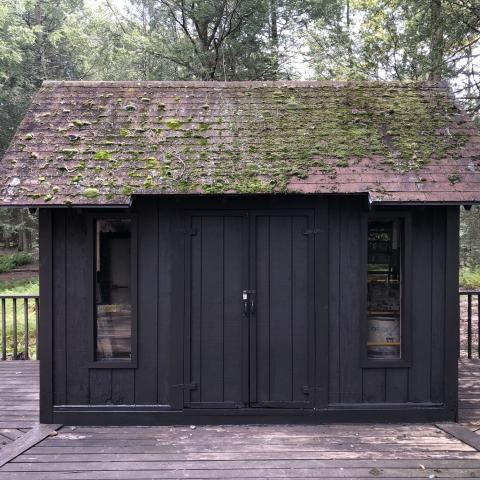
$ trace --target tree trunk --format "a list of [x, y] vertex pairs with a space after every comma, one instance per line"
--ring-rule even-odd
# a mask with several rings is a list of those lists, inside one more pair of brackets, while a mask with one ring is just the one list
[[45, 52], [46, 38], [43, 25], [44, 21], [44, 0], [37, 0], [34, 10], [35, 19], [35, 23], [39, 28], [37, 33], [36, 44], [39, 65], [43, 81], [48, 78], [48, 72], [47, 61]]
[[271, 46], [271, 55], [272, 75], [272, 79], [274, 80], [278, 79], [279, 67], [279, 46], [278, 23], [278, 0], [270, 0], [270, 16], [271, 30], [270, 34]]
[[353, 68], [353, 54], [352, 49], [351, 28], [351, 17], [350, 0], [347, 0], [346, 5], [346, 21], [347, 25], [348, 41], [348, 64], [350, 69], [352, 70]]
[[443, 39], [443, 31], [442, 8], [442, 0], [430, 0], [431, 32], [430, 57], [430, 65], [429, 80], [437, 82], [441, 80], [442, 75], [443, 53], [444, 46]]

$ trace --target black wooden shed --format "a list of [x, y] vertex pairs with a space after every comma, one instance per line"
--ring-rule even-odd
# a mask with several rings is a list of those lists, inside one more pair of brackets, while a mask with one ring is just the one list
[[41, 290], [40, 295], [41, 421], [54, 424], [141, 424], [360, 421], [424, 421], [456, 418], [457, 406], [459, 206], [480, 201], [480, 137], [472, 121], [457, 107], [446, 86], [422, 83], [232, 82], [46, 82], [34, 101], [1, 164], [0, 197], [4, 206], [27, 206], [40, 209]]

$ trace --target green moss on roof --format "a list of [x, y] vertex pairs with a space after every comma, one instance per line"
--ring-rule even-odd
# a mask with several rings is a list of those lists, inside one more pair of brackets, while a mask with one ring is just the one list
[[99, 193], [99, 191], [97, 188], [89, 187], [90, 188], [85, 188], [82, 193], [83, 196], [89, 199], [92, 199], [98, 197]]
[[[438, 136], [437, 132], [448, 127], [448, 115], [455, 113], [456, 109], [449, 98], [440, 97], [431, 102], [423, 97], [421, 91], [412, 84], [412, 88], [398, 88], [393, 91], [351, 87], [337, 90], [313, 100], [309, 90], [297, 89], [294, 103], [288, 88], [277, 89], [270, 94], [277, 107], [273, 110], [270, 103], [254, 101], [241, 103], [239, 110], [239, 118], [247, 119], [245, 127], [248, 133], [247, 145], [233, 146], [229, 160], [218, 165], [212, 183], [203, 188], [210, 192], [220, 193], [230, 190], [247, 193], [259, 188], [262, 192], [285, 191], [292, 176], [306, 178], [313, 167], [327, 175], [337, 175], [333, 166], [348, 167], [348, 159], [360, 159], [375, 156], [382, 157], [392, 170], [401, 173], [418, 170], [428, 164], [433, 157], [441, 158], [451, 153], [464, 144], [466, 139], [459, 135], [453, 143], [451, 138]], [[242, 160], [248, 158], [255, 162], [255, 173], [249, 174], [232, 164], [233, 159]], [[254, 154], [248, 155], [252, 146], [256, 149]], [[265, 177], [271, 178], [268, 182], [258, 180]]]
[[182, 122], [176, 119], [170, 119], [165, 122], [168, 128], [172, 130], [179, 130], [182, 126]]
[[97, 161], [108, 161], [112, 159], [112, 155], [111, 152], [103, 150], [100, 150], [93, 155], [93, 159]]
[[79, 152], [77, 151], [79, 150], [75, 149], [65, 148], [67, 149], [63, 149], [61, 153], [64, 155], [65, 159], [71, 159]]
[[91, 125], [91, 122], [86, 120], [80, 119], [75, 119], [72, 121], [73, 125], [74, 125], [80, 128], [86, 127]]

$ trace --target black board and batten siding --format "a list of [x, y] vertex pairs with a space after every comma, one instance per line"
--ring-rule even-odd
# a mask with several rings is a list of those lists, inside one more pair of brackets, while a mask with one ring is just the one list
[[363, 196], [279, 197], [192, 198], [136, 197], [129, 212], [135, 216], [137, 227], [134, 255], [137, 270], [133, 285], [136, 292], [136, 359], [130, 368], [97, 368], [92, 359], [94, 311], [93, 242], [90, 225], [95, 212], [119, 214], [121, 210], [42, 209], [40, 222], [42, 258], [41, 325], [40, 335], [42, 367], [41, 421], [69, 424], [139, 424], [273, 422], [313, 422], [335, 420], [421, 420], [455, 418], [456, 410], [458, 312], [456, 271], [458, 259], [458, 206], [391, 207], [390, 213], [408, 217], [405, 242], [405, 325], [402, 340], [405, 344], [406, 360], [388, 367], [365, 362], [366, 262], [366, 220], [372, 212]]

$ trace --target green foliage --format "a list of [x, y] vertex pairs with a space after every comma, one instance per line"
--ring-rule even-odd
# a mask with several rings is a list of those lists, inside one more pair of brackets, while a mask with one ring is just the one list
[[460, 224], [460, 263], [462, 267], [473, 268], [480, 267], [480, 206], [474, 206], [468, 211], [461, 209]]
[[478, 112], [480, 101], [479, 71], [476, 67], [479, 56], [478, 48], [480, 44], [480, 9], [474, 0], [448, 1], [420, 0], [411, 3], [400, 0], [345, 0], [349, 8], [337, 11], [337, 16], [320, 18], [308, 26], [308, 41], [311, 64], [317, 78], [334, 79], [380, 79], [405, 81], [410, 80], [452, 80], [457, 94], [474, 115]]
[[[1, 0], [0, 8], [0, 156], [6, 148], [31, 99], [44, 79], [123, 80], [261, 80], [306, 78], [327, 79], [357, 79], [420, 80], [440, 77], [452, 81], [458, 96], [480, 123], [480, 82], [478, 69], [480, 30], [480, 12], [476, 0], [443, 1], [421, 0], [413, 2], [393, 0], [202, 0], [191, 2], [176, 0], [127, 0], [120, 2], [86, 2], [79, 0]], [[8, 211], [0, 209], [0, 243], [26, 251], [36, 245], [36, 217], [25, 210]], [[432, 148], [419, 133], [419, 145], [397, 145], [401, 152], [409, 154], [413, 166], [421, 165]], [[360, 125], [358, 129], [350, 129], [345, 139], [355, 142], [354, 148], [361, 151], [366, 137], [378, 145], [378, 138], [367, 127]], [[125, 108], [124, 115], [137, 108], [155, 109], [159, 114], [158, 122], [163, 123], [164, 104], [149, 105], [148, 92], [142, 93], [134, 105], [124, 105], [122, 98], [116, 100]], [[334, 149], [339, 167], [343, 165], [346, 151], [340, 127], [338, 139], [328, 139], [328, 145]], [[136, 126], [127, 125], [115, 141], [127, 142], [138, 133]], [[88, 111], [87, 119], [80, 118], [69, 126], [86, 131], [94, 121]], [[294, 108], [298, 98], [277, 98], [279, 109]], [[258, 188], [265, 191], [274, 188], [269, 184], [247, 181], [247, 191]], [[300, 176], [305, 174], [305, 161], [295, 162], [291, 170]], [[317, 146], [300, 143], [301, 157]], [[281, 145], [271, 145], [270, 154], [282, 157]], [[473, 229], [462, 223], [468, 233], [468, 245], [473, 246]], [[80, 139], [75, 133], [66, 132], [68, 140], [74, 144]], [[68, 159], [75, 155], [74, 148], [63, 151]], [[207, 130], [208, 124], [197, 123], [197, 131]], [[252, 178], [262, 165], [260, 160], [260, 165], [252, 166]], [[197, 138], [199, 146], [205, 146], [206, 139]], [[453, 176], [449, 179], [453, 184], [462, 179]], [[93, 186], [85, 195], [96, 195]], [[220, 181], [210, 189], [223, 188]], [[34, 138], [26, 133], [25, 144]], [[82, 178], [77, 175], [71, 180], [78, 183]], [[182, 185], [188, 186], [188, 179], [182, 179]], [[238, 155], [232, 152], [233, 165]], [[269, 152], [255, 152], [261, 157]], [[267, 143], [274, 141], [266, 134]], [[208, 113], [209, 104], [202, 106]]]
[[30, 251], [36, 248], [38, 241], [38, 217], [36, 213], [31, 213], [26, 209], [12, 209], [0, 208], [0, 245], [7, 249], [16, 249], [22, 251]]
[[[0, 281], [0, 295], [38, 295], [39, 291], [39, 284], [38, 277], [26, 280], [8, 281]], [[29, 349], [30, 359], [36, 359], [37, 350], [36, 345], [36, 308], [34, 300], [29, 300], [28, 305], [28, 311], [29, 323], [28, 327]], [[6, 320], [6, 342], [7, 358], [13, 356], [13, 304], [12, 300], [6, 300], [5, 304]], [[22, 353], [25, 337], [25, 325], [23, 319], [23, 303], [17, 302], [17, 343], [18, 347], [17, 354]]]
[[24, 253], [16, 253], [18, 254], [4, 255], [0, 255], [0, 273], [6, 273], [11, 271], [17, 268], [17, 267], [30, 264], [32, 261], [32, 255]]
[[459, 283], [461, 288], [470, 289], [480, 289], [480, 266], [472, 267], [473, 268], [465, 267], [460, 269], [459, 279]]
[[25, 280], [0, 281], [0, 295], [14, 295], [18, 294], [25, 295], [37, 295], [39, 292], [39, 281], [37, 277]]

